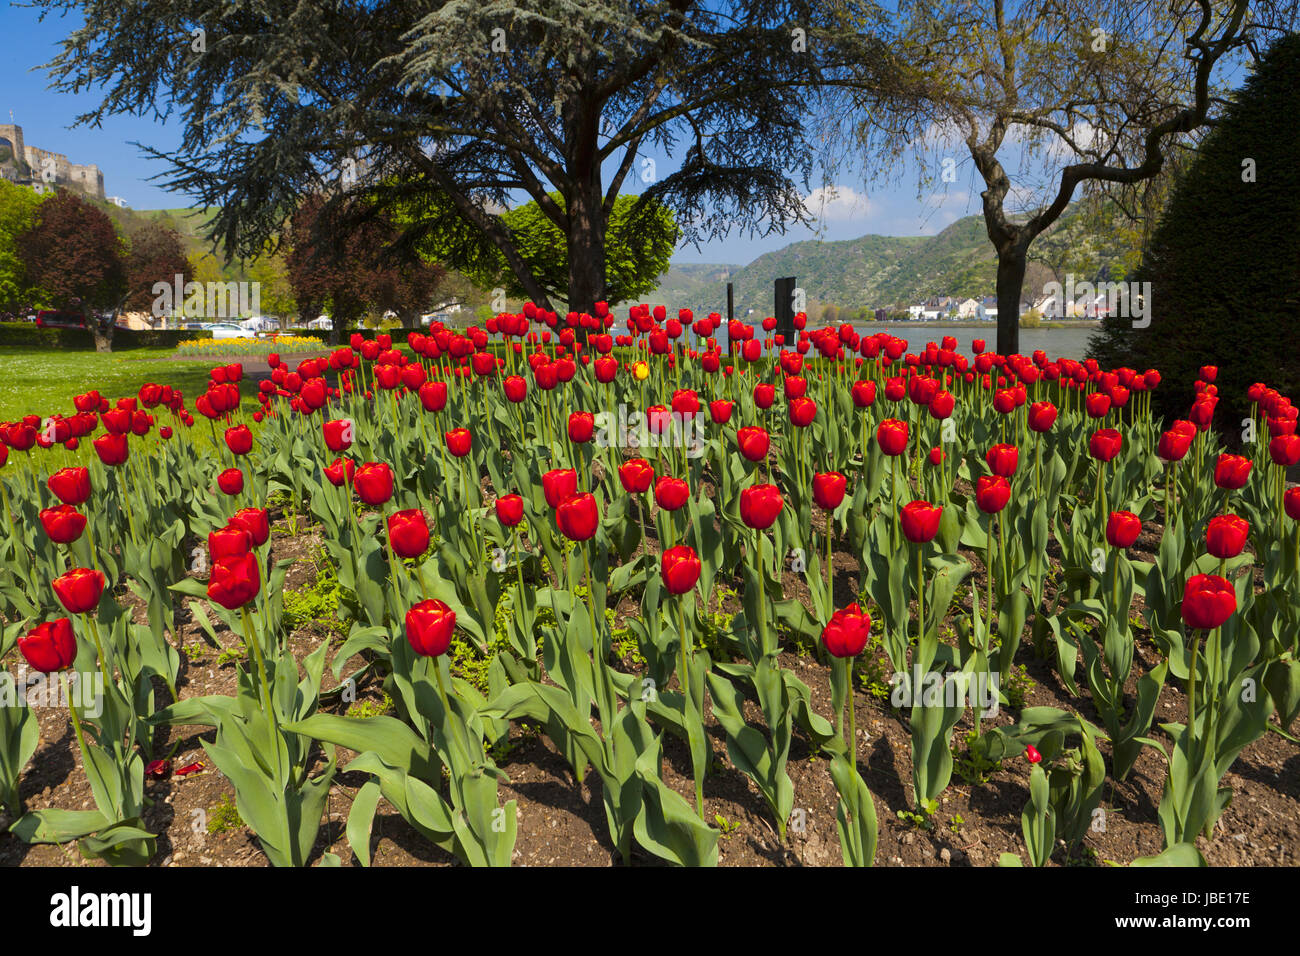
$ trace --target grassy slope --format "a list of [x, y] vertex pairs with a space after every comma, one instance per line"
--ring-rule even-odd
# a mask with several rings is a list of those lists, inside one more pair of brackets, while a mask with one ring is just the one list
[[188, 398], [202, 392], [214, 360], [164, 362], [148, 361], [173, 355], [172, 349], [139, 350], [118, 354], [99, 354], [92, 351], [56, 351], [0, 347], [0, 421], [12, 421], [27, 414], [74, 413], [72, 396], [94, 389], [111, 400], [137, 394], [140, 386], [149, 381], [180, 388]]

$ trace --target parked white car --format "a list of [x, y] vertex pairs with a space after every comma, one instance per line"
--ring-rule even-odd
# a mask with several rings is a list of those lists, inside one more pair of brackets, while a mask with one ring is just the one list
[[237, 325], [226, 323], [214, 323], [206, 326], [212, 333], [213, 339], [221, 339], [244, 338], [251, 339], [257, 337], [253, 331], [244, 329]]

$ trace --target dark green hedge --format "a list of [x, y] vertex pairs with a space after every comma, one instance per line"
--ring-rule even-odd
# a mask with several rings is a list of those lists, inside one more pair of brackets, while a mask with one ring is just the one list
[[[88, 330], [64, 328], [39, 328], [33, 323], [0, 323], [0, 346], [45, 349], [74, 350], [91, 350], [95, 348], [93, 337]], [[211, 338], [212, 334], [209, 330], [156, 330], [136, 331], [116, 329], [111, 345], [114, 351], [141, 348], [172, 348], [182, 341], [194, 339]]]
[[[1300, 198], [1300, 122], [1300, 36], [1289, 35], [1275, 43], [1227, 107], [1223, 119], [1206, 137], [1189, 169], [1177, 186], [1133, 281], [1151, 281], [1152, 319], [1147, 329], [1133, 329], [1131, 320], [1114, 317], [1105, 320], [1090, 342], [1090, 352], [1102, 365], [1160, 369], [1164, 379], [1154, 396], [1154, 408], [1167, 417], [1185, 417], [1194, 397], [1193, 385], [1200, 365], [1218, 365], [1219, 406], [1215, 421], [1231, 433], [1248, 413], [1247, 388], [1259, 380], [1293, 397], [1300, 396]], [[1243, 178], [1243, 161], [1253, 160], [1255, 175]]]

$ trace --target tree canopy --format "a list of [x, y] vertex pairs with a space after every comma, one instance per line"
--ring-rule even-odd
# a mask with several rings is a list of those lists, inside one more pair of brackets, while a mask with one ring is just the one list
[[44, 197], [30, 189], [0, 179], [0, 312], [13, 314], [31, 305], [35, 297], [22, 262], [17, 243], [18, 236], [30, 228], [34, 220], [36, 212]]
[[[488, 0], [471, 4], [446, 0], [332, 0], [315, 4], [268, 0], [254, 10], [232, 0], [36, 0], [44, 11], [75, 12], [81, 21], [50, 66], [56, 90], [104, 89], [103, 100], [79, 121], [93, 123], [115, 113], [178, 116], [184, 130], [179, 151], [153, 153], [167, 163], [167, 184], [220, 210], [213, 227], [230, 255], [259, 252], [309, 193], [328, 189], [332, 202], [359, 190], [372, 202], [349, 207], [372, 214], [404, 207], [429, 210], [397, 239], [414, 245], [455, 217], [458, 229], [491, 242], [527, 295], [545, 304], [551, 296], [535, 279], [501, 211], [529, 198], [564, 238], [569, 269], [564, 298], [575, 309], [606, 297], [605, 239], [615, 201], [632, 175], [640, 179], [642, 201], [661, 203], [673, 212], [687, 242], [739, 231], [769, 232], [806, 217], [799, 183], [806, 187], [811, 161], [803, 133], [817, 79], [845, 58], [870, 69], [882, 48], [874, 39], [840, 32], [816, 0], [581, 0]], [[672, 154], [672, 170], [656, 168], [653, 154]]]
[[[629, 300], [654, 290], [659, 277], [666, 272], [680, 232], [669, 209], [655, 202], [642, 204], [637, 196], [626, 194], [618, 196], [611, 211], [605, 236], [605, 296], [612, 305]], [[499, 216], [531, 275], [548, 295], [563, 301], [567, 296], [570, 267], [565, 237], [537, 202], [529, 202]], [[494, 245], [484, 242], [467, 255], [464, 248], [445, 247], [433, 257], [453, 267], [462, 268], [481, 288], [502, 288], [511, 298], [525, 298], [530, 294], [507, 267], [505, 259]], [[565, 201], [559, 193], [552, 192], [549, 199], [563, 210]]]

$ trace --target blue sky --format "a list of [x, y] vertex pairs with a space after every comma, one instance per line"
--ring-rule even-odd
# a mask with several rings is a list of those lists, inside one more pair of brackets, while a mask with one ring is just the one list
[[[7, 65], [5, 81], [0, 88], [0, 121], [20, 124], [27, 144], [67, 155], [72, 163], [97, 163], [103, 172], [107, 194], [122, 197], [134, 210], [189, 206], [188, 198], [169, 192], [148, 178], [166, 170], [163, 163], [146, 159], [132, 141], [167, 150], [181, 141], [177, 126], [126, 116], [108, 117], [100, 128], [71, 128], [76, 116], [96, 106], [100, 97], [94, 89], [74, 96], [50, 91], [47, 72], [35, 68], [56, 56], [60, 41], [76, 24], [69, 18], [49, 17], [40, 22], [34, 9], [0, 6], [0, 61]], [[817, 228], [794, 227], [781, 234], [751, 239], [734, 233], [729, 239], [680, 248], [673, 261], [747, 264], [759, 255], [803, 239], [843, 240], [868, 234], [897, 235], [935, 234], [959, 217], [979, 213], [979, 190], [971, 164], [958, 153], [957, 182], [946, 185], [946, 192], [929, 192], [918, 198], [915, 173], [905, 174], [898, 183], [871, 188], [861, 181], [842, 180], [834, 193], [815, 191], [807, 198], [819, 221]], [[671, 157], [654, 156], [661, 168], [671, 168]]]

